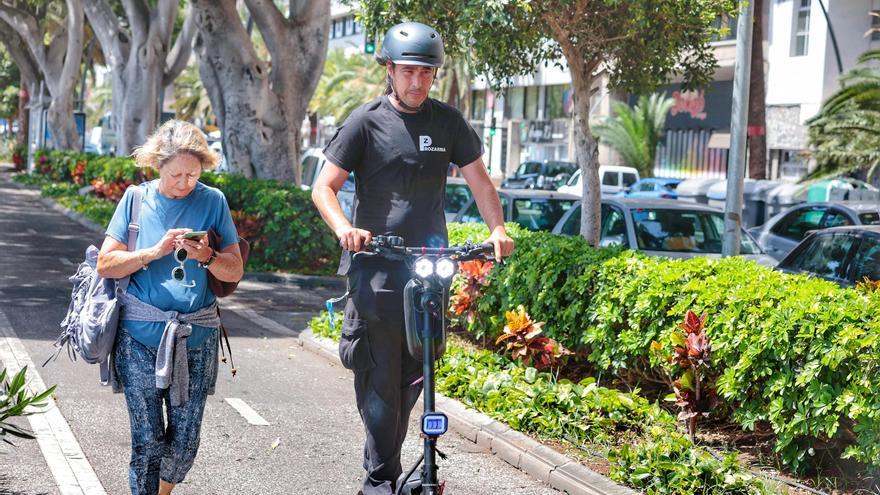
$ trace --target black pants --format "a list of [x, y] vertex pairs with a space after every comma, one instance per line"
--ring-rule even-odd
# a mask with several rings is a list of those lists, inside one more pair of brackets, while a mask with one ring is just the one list
[[408, 271], [397, 269], [360, 268], [348, 274], [350, 296], [346, 302], [345, 315], [339, 347], [340, 357], [344, 366], [354, 371], [354, 383], [358, 409], [365, 428], [364, 467], [366, 474], [363, 485], [364, 495], [388, 495], [393, 493], [398, 478], [402, 473], [400, 458], [401, 446], [406, 436], [410, 413], [422, 389], [421, 382], [414, 384], [422, 375], [421, 363], [412, 358], [407, 351], [403, 307], [403, 288], [409, 277]]

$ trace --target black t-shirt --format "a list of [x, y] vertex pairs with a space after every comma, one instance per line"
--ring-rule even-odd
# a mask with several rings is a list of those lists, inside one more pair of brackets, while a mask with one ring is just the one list
[[[355, 110], [337, 131], [323, 152], [329, 161], [354, 174], [356, 190], [353, 206], [353, 225], [374, 234], [393, 234], [403, 236], [406, 245], [440, 247], [448, 244], [444, 210], [445, 186], [449, 162], [464, 167], [482, 156], [482, 141], [456, 108], [429, 98], [418, 113], [407, 113], [397, 110], [384, 95]], [[340, 263], [339, 274], [347, 273], [350, 263], [349, 253], [344, 252]]]

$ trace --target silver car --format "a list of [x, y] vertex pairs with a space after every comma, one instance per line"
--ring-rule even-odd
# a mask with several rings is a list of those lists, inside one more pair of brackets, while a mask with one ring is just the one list
[[[649, 255], [676, 258], [689, 258], [698, 256], [721, 257], [724, 226], [723, 211], [704, 205], [663, 199], [627, 198], [616, 198], [604, 197], [602, 201], [600, 236], [600, 246], [620, 245], [627, 248], [642, 251]], [[740, 252], [743, 256], [766, 266], [775, 266], [776, 260], [764, 254], [748, 233], [743, 229]], [[577, 235], [580, 231], [580, 203], [567, 212], [553, 229], [555, 234]]]
[[838, 202], [805, 203], [793, 207], [774, 216], [764, 224], [749, 230], [761, 248], [769, 255], [778, 260], [782, 259], [812, 231], [840, 226], [857, 225], [880, 225], [880, 203], [868, 202], [842, 201]]

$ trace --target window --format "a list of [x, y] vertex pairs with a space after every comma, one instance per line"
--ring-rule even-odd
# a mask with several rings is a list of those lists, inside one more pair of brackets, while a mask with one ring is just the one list
[[313, 156], [308, 156], [303, 159], [301, 167], [302, 171], [302, 184], [311, 186], [313, 183], [317, 173], [318, 157], [311, 155]]
[[853, 263], [853, 278], [856, 283], [862, 281], [866, 278], [873, 281], [880, 280], [880, 239], [872, 237], [864, 237], [862, 241]]
[[350, 16], [343, 19], [343, 36], [348, 36], [354, 34], [353, 22], [354, 18]]
[[799, 241], [803, 239], [809, 231], [819, 229], [821, 222], [826, 210], [826, 207], [808, 207], [799, 209], [790, 213], [776, 224], [771, 230], [775, 234], [795, 241]]
[[515, 222], [527, 229], [534, 231], [544, 230], [548, 231], [553, 229], [563, 215], [575, 202], [570, 200], [527, 198], [516, 198], [513, 203], [513, 208], [511, 221]]
[[870, 12], [871, 20], [871, 26], [870, 33], [872, 41], [876, 41], [880, 40], [880, 10], [874, 10]]
[[638, 187], [634, 189], [638, 192], [650, 192], [654, 191], [655, 187], [655, 184], [650, 182], [643, 182], [638, 185]]
[[516, 176], [521, 176], [533, 174], [539, 174], [542, 166], [541, 162], [523, 162], [519, 167], [516, 173]]
[[637, 181], [637, 178], [635, 174], [629, 173], [624, 172], [622, 175], [623, 175], [623, 183], [624, 187], [629, 187]]
[[812, 243], [793, 260], [790, 266], [795, 269], [812, 273], [820, 277], [829, 279], [842, 278], [842, 268], [853, 242], [853, 237], [846, 235], [819, 235], [814, 238]]
[[793, 14], [793, 24], [792, 35], [791, 56], [794, 57], [808, 55], [811, 0], [794, 0], [793, 5], [794, 9]]
[[876, 225], [880, 224], [880, 214], [873, 212], [869, 212], [867, 213], [863, 213], [859, 214], [860, 223], [864, 225]]
[[628, 243], [626, 233], [626, 227], [623, 213], [617, 208], [606, 205], [602, 205], [602, 217], [600, 231], [600, 246], [606, 247], [613, 245], [620, 245], [624, 247], [628, 247]]
[[356, 19], [354, 19], [353, 22], [353, 33], [358, 34], [362, 32], [362, 23]]
[[536, 120], [538, 117], [538, 110], [539, 90], [538, 86], [530, 86], [525, 88], [524, 115], [526, 120]]
[[570, 103], [571, 95], [570, 85], [555, 85], [551, 86], [546, 86], [544, 119], [549, 120], [567, 117], [570, 113], [571, 107]]
[[602, 185], [615, 186], [619, 185], [619, 176], [618, 172], [604, 172], [602, 179]]
[[472, 196], [469, 187], [465, 184], [457, 184], [447, 183], [445, 192], [444, 211], [447, 213], [453, 214], [457, 213], [471, 200]]
[[841, 226], [851, 225], [852, 223], [846, 215], [842, 212], [838, 210], [833, 209], [829, 209], [824, 218], [822, 224], [822, 228], [830, 228], [834, 227]]
[[[476, 201], [473, 200], [457, 221], [464, 223], [481, 223], [483, 220], [480, 214]], [[504, 213], [505, 221], [510, 221], [507, 214], [508, 198], [501, 195], [500, 200], [501, 206]]]
[[343, 36], [344, 28], [344, 24], [342, 19], [338, 19], [333, 21], [333, 38], [339, 38]]
[[514, 87], [512, 88], [508, 88], [505, 97], [505, 114], [508, 119], [523, 119], [524, 115], [525, 93], [525, 87]]
[[477, 120], [482, 121], [485, 119], [486, 103], [486, 90], [474, 90], [472, 93], [472, 114], [471, 116], [472, 120]]
[[[648, 250], [705, 253], [721, 253], [724, 224], [723, 215], [719, 213], [681, 210], [647, 209], [632, 210], [632, 217], [639, 249]], [[760, 250], [746, 233], [742, 232], [740, 254], [759, 254]]]

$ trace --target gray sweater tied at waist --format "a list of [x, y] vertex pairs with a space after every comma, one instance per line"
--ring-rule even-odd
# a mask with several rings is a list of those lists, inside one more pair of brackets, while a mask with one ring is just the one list
[[[221, 324], [216, 301], [210, 305], [195, 312], [182, 314], [175, 311], [163, 311], [127, 293], [122, 296], [121, 320], [129, 320], [166, 323], [157, 352], [156, 367], [156, 387], [162, 389], [169, 389], [170, 402], [172, 406], [181, 405], [189, 400], [189, 373], [187, 347], [187, 339], [192, 333], [192, 324], [210, 328], [218, 328]], [[214, 393], [215, 377], [208, 393]]]

